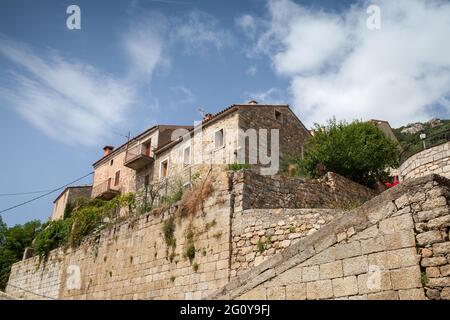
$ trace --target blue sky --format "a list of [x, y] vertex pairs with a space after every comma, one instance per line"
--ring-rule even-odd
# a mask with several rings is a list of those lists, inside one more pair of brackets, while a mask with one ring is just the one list
[[[354, 119], [383, 118], [396, 126], [433, 117], [449, 118], [450, 112], [450, 45], [448, 39], [450, 27], [450, 4], [446, 1], [430, 1], [426, 4], [419, 0], [357, 2], [328, 0], [318, 1], [260, 0], [235, 1], [193, 0], [72, 1], [54, 0], [37, 1], [1, 0], [0, 5], [0, 136], [0, 210], [29, 199], [35, 195], [5, 196], [1, 194], [53, 189], [90, 172], [92, 163], [101, 156], [101, 149], [105, 144], [120, 145], [129, 131], [134, 135], [155, 124], [191, 124], [200, 118], [198, 107], [213, 113], [229, 105], [255, 99], [261, 102], [289, 103], [309, 128], [315, 122], [323, 122], [332, 117], [350, 120]], [[1, 215], [8, 224], [23, 223], [32, 219], [47, 220], [57, 193]], [[66, 26], [66, 7], [76, 3], [81, 9], [81, 30], [69, 30]], [[369, 30], [366, 25], [368, 6], [373, 3], [379, 6], [381, 14], [381, 29]], [[79, 183], [90, 183], [89, 178]]]

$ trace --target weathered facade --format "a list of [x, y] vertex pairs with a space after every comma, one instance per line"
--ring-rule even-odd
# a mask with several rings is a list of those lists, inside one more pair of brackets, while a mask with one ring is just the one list
[[54, 205], [52, 214], [50, 218], [51, 221], [59, 220], [64, 218], [64, 214], [67, 204], [72, 202], [78, 198], [82, 197], [89, 198], [91, 195], [92, 190], [92, 186], [71, 186], [64, 189], [57, 198], [53, 201]]

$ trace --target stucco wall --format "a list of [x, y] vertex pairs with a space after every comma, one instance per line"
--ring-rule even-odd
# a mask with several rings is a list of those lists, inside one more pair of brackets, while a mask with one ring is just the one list
[[445, 176], [450, 178], [450, 142], [449, 142], [427, 149], [416, 154], [407, 159], [399, 168], [400, 180], [405, 180], [412, 179], [433, 173]]

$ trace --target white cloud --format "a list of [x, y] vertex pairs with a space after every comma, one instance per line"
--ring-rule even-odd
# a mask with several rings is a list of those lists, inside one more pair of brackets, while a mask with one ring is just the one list
[[257, 27], [256, 22], [254, 17], [248, 14], [246, 14], [236, 18], [235, 22], [237, 26], [241, 28], [248, 36], [252, 36], [255, 34], [256, 30]]
[[233, 42], [233, 37], [229, 31], [219, 27], [219, 21], [213, 16], [205, 12], [199, 11], [191, 11], [186, 17], [176, 23], [172, 36], [174, 41], [181, 43], [184, 48], [184, 53], [187, 54], [207, 53], [211, 47], [217, 50], [229, 45]]
[[181, 85], [177, 85], [179, 86], [175, 86], [171, 87], [171, 91], [173, 92], [173, 100], [175, 100], [171, 103], [176, 106], [176, 105], [189, 104], [193, 103], [196, 99], [195, 95], [194, 95], [190, 89], [185, 86]]
[[4, 100], [32, 124], [53, 138], [72, 145], [95, 145], [109, 136], [110, 128], [121, 123], [122, 118], [134, 100], [134, 92], [128, 85], [108, 74], [102, 72], [91, 66], [75, 60], [71, 61], [63, 58], [56, 53], [47, 53], [41, 56], [22, 44], [1, 37], [0, 42], [0, 53], [16, 65], [18, 71], [12, 73], [13, 86], [0, 87], [0, 99]]
[[251, 100], [255, 100], [260, 104], [285, 104], [287, 103], [286, 98], [286, 93], [282, 90], [278, 88], [273, 87], [265, 91], [263, 91], [251, 93], [248, 92], [244, 94], [244, 96], [247, 100], [247, 101]]
[[448, 100], [450, 93], [450, 43], [448, 39], [450, 27], [450, 3], [442, 1], [402, 0], [397, 1], [383, 0], [375, 2], [381, 9], [381, 30], [369, 30], [366, 25], [368, 2], [359, 3], [339, 13], [328, 13], [321, 10], [309, 9], [288, 0], [269, 0], [268, 5], [268, 18], [265, 22], [265, 27], [252, 45], [259, 52], [269, 55], [277, 74], [290, 80], [290, 90], [297, 112], [309, 126], [314, 122], [323, 122], [334, 115], [339, 119], [372, 118], [386, 119], [396, 126], [410, 122], [427, 119], [433, 116], [430, 112], [434, 104], [440, 103], [450, 116]]
[[167, 21], [163, 16], [155, 14], [143, 16], [130, 25], [129, 29], [122, 35], [122, 39], [121, 45], [127, 55], [129, 62], [128, 80], [133, 81], [143, 81], [144, 83], [149, 81], [156, 67], [160, 65], [169, 65], [169, 59], [163, 53], [165, 49], [163, 38], [167, 28]]

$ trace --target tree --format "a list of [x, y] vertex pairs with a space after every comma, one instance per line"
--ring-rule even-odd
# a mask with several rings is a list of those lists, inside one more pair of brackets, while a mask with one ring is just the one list
[[7, 226], [6, 225], [3, 221], [1, 215], [0, 216], [0, 248], [2, 247], [5, 241], [6, 235]]
[[399, 149], [397, 143], [390, 139], [379, 129], [374, 124], [366, 122], [355, 121], [349, 124], [345, 122], [338, 122], [334, 119], [328, 121], [326, 126], [315, 125], [315, 135], [308, 141], [305, 158], [301, 165], [302, 169], [308, 173], [311, 177], [318, 177], [328, 171], [334, 172], [366, 186], [372, 187], [375, 182], [385, 180], [388, 175], [386, 169], [390, 167], [397, 167], [399, 164]]
[[30, 246], [40, 228], [40, 222], [36, 220], [27, 223], [23, 225], [16, 225], [8, 229], [0, 218], [0, 290], [4, 289], [8, 280], [10, 271], [12, 264], [18, 261], [22, 258], [23, 252], [26, 247]]

